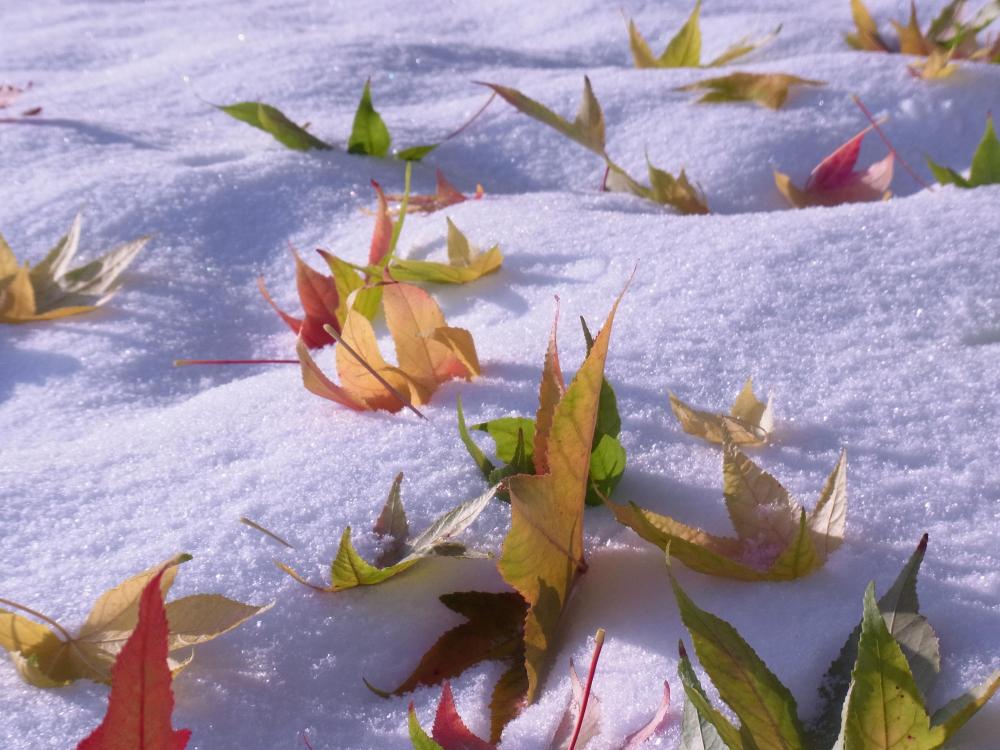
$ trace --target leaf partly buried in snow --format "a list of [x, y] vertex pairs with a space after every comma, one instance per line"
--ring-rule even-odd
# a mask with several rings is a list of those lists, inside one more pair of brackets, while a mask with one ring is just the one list
[[495, 745], [483, 740], [470, 731], [458, 713], [449, 680], [444, 680], [442, 688], [442, 693], [434, 721], [431, 738], [427, 736], [417, 721], [411, 702], [409, 714], [409, 726], [411, 742], [415, 750], [421, 750], [425, 748], [429, 750], [496, 750]]
[[191, 734], [190, 730], [174, 730], [172, 726], [173, 697], [171, 667], [168, 655], [169, 639], [168, 613], [164, 610], [162, 577], [166, 571], [162, 568], [145, 585], [140, 594], [134, 629], [115, 659], [111, 672], [111, 688], [106, 715], [100, 725], [77, 746], [77, 750], [185, 750]]
[[467, 591], [443, 595], [439, 598], [445, 606], [465, 617], [467, 621], [445, 632], [425, 654], [412, 674], [393, 691], [393, 695], [400, 695], [425, 685], [434, 685], [459, 675], [469, 668], [483, 661], [500, 661], [507, 667], [494, 687], [491, 702], [491, 742], [498, 742], [504, 726], [514, 717], [523, 705], [527, 684], [524, 662], [523, 627], [527, 605], [520, 595], [508, 592], [498, 593]]
[[788, 175], [775, 171], [774, 178], [779, 190], [792, 206], [799, 208], [814, 206], [832, 206], [847, 203], [883, 200], [889, 197], [888, 189], [892, 181], [894, 165], [894, 155], [891, 151], [887, 156], [862, 171], [854, 171], [864, 137], [876, 127], [870, 125], [843, 144], [819, 163], [813, 170], [804, 188], [797, 187]]
[[736, 72], [725, 76], [706, 79], [678, 88], [682, 91], [706, 91], [697, 102], [702, 103], [716, 103], [746, 101], [751, 101], [772, 109], [780, 109], [787, 99], [791, 86], [823, 86], [824, 82], [781, 73], [760, 73]]
[[77, 252], [80, 238], [81, 217], [78, 213], [69, 231], [49, 252], [43, 260], [32, 268], [27, 264], [19, 265], [10, 247], [0, 234], [0, 323], [21, 323], [55, 319], [91, 311], [108, 301], [121, 285], [120, 276], [149, 240], [148, 236], [131, 241], [109, 251], [82, 266], [68, 270]]
[[492, 487], [480, 496], [457, 506], [439, 517], [426, 529], [415, 537], [409, 538], [408, 527], [401, 499], [400, 486], [403, 474], [399, 474], [393, 484], [384, 507], [374, 528], [376, 534], [389, 538], [384, 552], [378, 561], [378, 567], [367, 562], [358, 554], [351, 541], [351, 528], [347, 527], [341, 537], [338, 553], [331, 565], [331, 581], [327, 587], [313, 586], [289, 566], [279, 563], [278, 567], [301, 582], [321, 590], [335, 592], [361, 586], [376, 585], [410, 568], [422, 560], [433, 556], [466, 557], [484, 555], [467, 553], [465, 547], [455, 539], [476, 520], [495, 495], [497, 487]]
[[370, 78], [365, 84], [360, 101], [357, 108], [347, 146], [348, 153], [365, 155], [377, 157], [383, 157], [388, 154], [391, 144], [391, 137], [383, 120], [372, 104], [370, 85]]
[[[73, 636], [52, 620], [45, 619], [55, 630], [6, 609], [0, 609], [0, 646], [10, 652], [16, 668], [24, 679], [35, 686], [49, 688], [67, 685], [79, 679], [107, 683], [111, 678], [111, 668], [115, 658], [136, 626], [140, 597], [146, 584], [162, 570], [161, 584], [164, 595], [172, 584], [179, 564], [191, 559], [187, 554], [178, 556], [135, 576], [101, 594], [77, 635]], [[219, 595], [195, 595], [168, 602], [165, 608], [169, 622], [168, 647], [173, 651], [206, 642], [237, 627], [250, 618], [268, 609], [271, 605], [259, 607], [240, 603]], [[182, 662], [170, 660], [170, 668], [175, 674], [187, 665], [191, 657]], [[7, 606], [20, 606], [6, 600], [1, 600]]]
[[624, 505], [605, 500], [619, 522], [631, 528], [644, 539], [663, 549], [669, 548], [672, 556], [691, 568], [705, 574], [747, 581], [785, 581], [809, 575], [823, 566], [829, 555], [839, 547], [843, 539], [846, 517], [846, 454], [842, 453], [826, 482], [812, 511], [807, 513], [774, 477], [761, 469], [730, 442], [724, 444], [723, 472], [725, 503], [737, 537], [718, 537], [631, 503]]
[[940, 184], [953, 184], [961, 188], [972, 188], [992, 184], [1000, 184], [1000, 143], [995, 132], [992, 116], [988, 116], [986, 127], [983, 136], [972, 157], [969, 177], [966, 178], [953, 169], [939, 165], [928, 157], [926, 161]]
[[673, 393], [669, 394], [671, 408], [684, 431], [713, 443], [722, 444], [726, 438], [739, 445], [757, 445], [766, 442], [773, 428], [773, 414], [770, 398], [765, 402], [761, 402], [753, 392], [752, 378], [748, 378], [737, 397], [729, 414], [721, 414], [695, 409], [679, 399]]
[[[633, 20], [628, 21], [629, 40], [635, 68], [674, 68], [703, 67], [701, 62], [702, 37], [700, 27], [701, 0], [697, 0], [692, 12], [685, 23], [676, 33], [659, 56], [655, 56]], [[726, 64], [755, 50], [771, 41], [780, 32], [780, 27], [772, 33], [758, 40], [744, 38], [733, 44], [721, 54], [708, 63], [704, 67], [716, 67]]]
[[[590, 460], [598, 415], [604, 368], [615, 313], [622, 295], [614, 303], [583, 364], [557, 402], [543, 400], [536, 422], [534, 461], [537, 469], [544, 466], [544, 473], [533, 475], [517, 474], [508, 480], [511, 503], [511, 527], [504, 541], [498, 568], [504, 580], [519, 592], [529, 604], [525, 625], [525, 665], [528, 677], [527, 702], [532, 702], [537, 696], [548, 661], [548, 648], [556, 636], [562, 610], [579, 573], [586, 568], [583, 550], [583, 514], [589, 480]], [[539, 425], [550, 424], [542, 452], [539, 448]], [[551, 421], [542, 413], [551, 410]]]
[[464, 284], [499, 270], [504, 259], [498, 244], [485, 251], [481, 251], [472, 247], [467, 238], [448, 217], [447, 222], [448, 230], [447, 241], [448, 263], [422, 260], [414, 260], [395, 258], [390, 267], [390, 273], [395, 280], [412, 282], [416, 281], [455, 284]]
[[395, 412], [403, 408], [426, 404], [440, 384], [454, 378], [471, 379], [481, 373], [473, 339], [467, 330], [448, 326], [438, 305], [427, 292], [410, 284], [392, 283], [382, 286], [382, 301], [387, 326], [395, 344], [399, 366], [390, 366], [381, 355], [372, 326], [368, 319], [354, 308], [347, 313], [335, 352], [337, 369], [342, 384], [338, 386], [323, 374], [300, 339], [297, 348], [305, 387], [317, 395], [355, 410], [383, 410]]
[[[476, 190], [471, 198], [466, 196], [448, 181], [441, 170], [436, 169], [436, 189], [434, 194], [415, 194], [409, 196], [407, 207], [408, 212], [432, 213], [447, 207], [470, 200], [479, 200], [483, 198], [484, 192], [482, 185], [477, 185]], [[401, 203], [403, 195], [387, 195], [386, 197], [390, 202]]]
[[249, 101], [228, 105], [214, 105], [220, 110], [234, 118], [268, 133], [287, 148], [304, 151], [312, 149], [325, 150], [333, 149], [331, 145], [315, 137], [304, 128], [294, 123], [275, 107], [257, 101]]

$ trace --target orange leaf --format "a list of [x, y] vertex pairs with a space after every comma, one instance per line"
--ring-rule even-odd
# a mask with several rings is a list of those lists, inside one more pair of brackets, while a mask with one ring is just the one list
[[117, 657], [112, 672], [112, 684], [107, 713], [101, 724], [77, 746], [77, 750], [184, 750], [190, 738], [190, 729], [174, 730], [170, 722], [174, 701], [171, 685], [171, 673], [167, 662], [168, 644], [168, 625], [160, 585], [162, 570], [145, 587], [140, 599], [138, 622], [133, 632]]

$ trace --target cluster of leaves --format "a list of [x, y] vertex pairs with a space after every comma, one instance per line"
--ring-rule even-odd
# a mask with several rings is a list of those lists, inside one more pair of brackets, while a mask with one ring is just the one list
[[150, 238], [144, 237], [126, 243], [73, 270], [68, 270], [78, 250], [82, 217], [78, 214], [67, 234], [60, 239], [41, 262], [32, 268], [27, 263], [20, 265], [8, 244], [0, 234], [0, 323], [20, 323], [54, 319], [89, 312], [104, 304], [119, 288], [121, 275]]
[[[12, 84], [0, 84], [0, 110], [7, 109], [11, 107], [21, 96], [33, 87], [33, 83], [29, 82], [23, 87]], [[31, 117], [40, 115], [42, 111], [42, 107], [36, 106], [21, 111], [19, 116], [26, 117]]]
[[780, 31], [780, 26], [770, 34], [758, 40], [744, 38], [730, 46], [720, 55], [704, 65], [701, 61], [701, 49], [702, 39], [700, 27], [701, 0], [697, 0], [693, 10], [686, 22], [670, 41], [662, 53], [658, 57], [653, 54], [647, 41], [641, 34], [633, 21], [629, 19], [628, 28], [630, 47], [636, 68], [665, 68], [716, 67], [724, 65], [746, 55], [774, 39]]
[[[569, 669], [571, 690], [570, 699], [549, 745], [549, 750], [581, 750], [601, 733], [601, 707], [599, 698], [592, 690], [597, 663], [603, 646], [605, 632], [600, 628], [595, 637], [595, 647], [585, 686], [581, 681], [572, 662]], [[412, 702], [409, 707], [408, 728], [412, 746], [417, 750], [496, 750], [496, 745], [480, 738], [467, 727], [458, 713], [449, 681], [445, 680], [430, 737], [420, 726]], [[661, 733], [667, 727], [670, 704], [670, 685], [665, 682], [663, 698], [654, 715], [646, 724], [627, 737], [618, 750], [636, 750], [645, 742]]]
[[[275, 107], [256, 101], [247, 101], [229, 105], [216, 105], [218, 109], [234, 118], [266, 132], [289, 149], [305, 151], [310, 149], [331, 150], [335, 147], [308, 132], [308, 125], [299, 126]], [[392, 139], [387, 126], [373, 104], [369, 79], [365, 84], [354, 118], [351, 132], [346, 145], [347, 153], [382, 158], [389, 156], [392, 143]], [[441, 142], [413, 146], [394, 152], [395, 158], [405, 161], [419, 161], [439, 146]]]
[[473, 523], [487, 506], [496, 493], [495, 485], [477, 498], [461, 504], [437, 518], [427, 529], [410, 539], [409, 527], [401, 496], [402, 472], [395, 479], [382, 510], [373, 528], [374, 533], [385, 541], [385, 546], [375, 566], [363, 559], [352, 544], [350, 526], [345, 529], [340, 540], [338, 552], [330, 567], [330, 585], [325, 587], [313, 586], [293, 569], [279, 562], [277, 566], [302, 583], [321, 591], [336, 592], [360, 586], [376, 585], [412, 567], [424, 559], [436, 556], [453, 557], [484, 557], [483, 553], [472, 553], [454, 539]]
[[991, 115], [987, 120], [985, 132], [975, 152], [972, 157], [970, 174], [967, 179], [950, 167], [941, 166], [927, 157], [928, 164], [940, 184], [953, 184], [961, 188], [972, 188], [992, 184], [1000, 184], [1000, 142], [994, 129]]
[[[557, 342], [557, 326], [553, 325], [545, 360], [545, 373], [540, 388], [540, 405], [536, 419], [525, 417], [504, 417], [472, 425], [471, 429], [485, 432], [494, 440], [497, 459], [504, 464], [498, 467], [488, 458], [473, 440], [466, 424], [460, 398], [457, 405], [459, 434], [466, 448], [488, 482], [495, 484], [517, 474], [531, 475], [546, 472], [545, 464], [536, 466], [535, 455], [546, 455], [549, 424], [536, 431], [536, 424], [551, 417], [551, 404], [563, 396], [566, 389], [561, 370]], [[590, 458], [586, 505], [600, 505], [603, 497], [611, 494], [623, 476], [626, 466], [626, 452], [618, 439], [621, 429], [621, 421], [617, 407], [617, 397], [605, 378], [602, 383]], [[589, 353], [595, 341], [582, 317], [581, 322]], [[501, 491], [498, 496], [504, 500], [510, 500], [507, 491]]]
[[[78, 634], [72, 635], [55, 620], [27, 607], [6, 599], [0, 599], [0, 604], [24, 612], [36, 619], [30, 619], [6, 609], [0, 609], [0, 645], [9, 652], [19, 674], [30, 684], [45, 688], [60, 687], [81, 679], [104, 683], [111, 681], [111, 669], [117, 655], [136, 626], [141, 595], [149, 582], [156, 578], [165, 597], [173, 582], [179, 565], [192, 558], [183, 554], [137, 575], [100, 595]], [[244, 604], [217, 594], [199, 594], [171, 601], [165, 606], [168, 620], [167, 649], [172, 652], [205, 643], [237, 627], [249, 619], [269, 609], [272, 605], [257, 606]], [[193, 654], [182, 660], [169, 660], [169, 670], [176, 675], [191, 662]]]
[[589, 78], [585, 77], [582, 100], [575, 120], [571, 122], [552, 111], [539, 102], [512, 88], [490, 83], [485, 84], [518, 110], [550, 127], [601, 157], [604, 161], [607, 169], [606, 187], [610, 190], [629, 193], [663, 205], [669, 205], [684, 214], [708, 214], [709, 210], [703, 193], [689, 181], [683, 169], [677, 177], [646, 162], [650, 186], [642, 185], [611, 159], [606, 150], [605, 139], [605, 122], [602, 110], [592, 88]]
[[831, 206], [845, 203], [884, 200], [890, 196], [888, 189], [893, 177], [895, 153], [891, 150], [887, 156], [862, 171], [854, 171], [864, 137], [878, 126], [873, 123], [836, 149], [813, 169], [804, 188], [797, 187], [788, 175], [775, 171], [774, 178], [778, 189], [791, 205], [798, 208], [813, 206]]
[[741, 722], [738, 728], [710, 703], [681, 644], [679, 675], [687, 698], [682, 720], [681, 750], [743, 750], [747, 748], [779, 748], [790, 750], [833, 747], [842, 750], [885, 750], [904, 747], [934, 750], [949, 740], [1000, 688], [1000, 670], [992, 674], [984, 684], [951, 701], [930, 716], [923, 700], [940, 668], [938, 637], [920, 612], [915, 583], [927, 543], [926, 535], [890, 590], [876, 603], [874, 582], [866, 589], [862, 619], [827, 672], [821, 691], [822, 709], [808, 727], [799, 719], [795, 698], [729, 623], [697, 606], [671, 575], [671, 581], [683, 623], [689, 632], [699, 661], [724, 702]]
[[891, 22], [899, 40], [894, 45], [880, 34], [876, 23], [862, 0], [851, 0], [851, 9], [856, 31], [845, 36], [848, 45], [860, 50], [891, 53], [895, 52], [928, 58], [925, 62], [913, 68], [925, 78], [940, 78], [951, 74], [954, 68], [950, 60], [961, 59], [1000, 63], [1000, 38], [987, 42], [980, 42], [978, 35], [1000, 17], [1000, 6], [993, 0], [984, 4], [971, 20], [965, 22], [960, 19], [966, 0], [953, 0], [945, 6], [930, 24], [926, 31], [922, 31], [917, 15], [916, 4], [912, 1], [909, 20], [905, 25], [895, 20]]

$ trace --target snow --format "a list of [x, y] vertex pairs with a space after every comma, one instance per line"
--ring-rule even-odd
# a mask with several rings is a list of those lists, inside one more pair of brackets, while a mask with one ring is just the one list
[[[821, 572], [790, 584], [742, 584], [675, 570], [696, 603], [732, 622], [797, 696], [803, 717], [815, 707], [817, 682], [860, 614], [862, 592], [870, 578], [884, 591], [924, 530], [932, 537], [920, 584], [922, 608], [941, 635], [945, 668], [929, 703], [935, 707], [1000, 666], [1000, 268], [995, 261], [1000, 188], [923, 190], [898, 169], [889, 203], [785, 211], [770, 174], [777, 167], [802, 184], [813, 164], [865, 125], [849, 94], [890, 118], [885, 132], [926, 180], [922, 154], [964, 169], [990, 109], [1000, 112], [1000, 66], [967, 66], [944, 83], [912, 79], [905, 57], [854, 53], [840, 39], [850, 26], [849, 3], [710, 0], [702, 11], [706, 59], [740, 37], [784, 26], [776, 42], [734, 67], [826, 79], [826, 88], [797, 90], [779, 113], [749, 105], [699, 106], [674, 89], [706, 72], [632, 70], [619, 3], [482, 3], [164, 2], [146, 5], [40, 0], [6, 6], [0, 50], [1, 83], [36, 82], [24, 106], [44, 106], [44, 120], [0, 126], [0, 228], [16, 252], [35, 262], [84, 209], [83, 254], [155, 232], [111, 304], [84, 318], [0, 329], [0, 594], [77, 625], [101, 590], [181, 550], [195, 555], [178, 576], [175, 593], [219, 592], [250, 603], [278, 602], [265, 616], [197, 650], [195, 662], [176, 682], [175, 725], [192, 728], [194, 749], [299, 747], [304, 731], [315, 748], [406, 748], [407, 702], [429, 723], [440, 689], [383, 701], [364, 687], [401, 682], [440, 633], [461, 620], [436, 600], [450, 590], [502, 590], [493, 560], [430, 561], [372, 590], [317, 595], [274, 568], [274, 557], [321, 581], [347, 524], [364, 555], [377, 549], [369, 529], [398, 470], [412, 529], [482, 491], [483, 483], [456, 435], [454, 402], [460, 393], [470, 420], [532, 412], [555, 295], [561, 297], [563, 366], [572, 371], [584, 353], [577, 316], [597, 327], [632, 271], [638, 269], [616, 321], [607, 373], [618, 394], [629, 467], [616, 495], [725, 535], [718, 450], [680, 432], [667, 404], [668, 390], [701, 407], [726, 408], [747, 376], [774, 395], [779, 423], [774, 443], [752, 454], [810, 507], [843, 445], [849, 452], [849, 535]], [[420, 422], [413, 415], [351, 414], [304, 391], [296, 367], [172, 369], [175, 357], [291, 357], [293, 338], [255, 290], [260, 273], [281, 305], [297, 310], [288, 243], [363, 261], [371, 229], [369, 178], [399, 192], [402, 165], [334, 152], [296, 154], [208, 105], [260, 98], [341, 146], [366, 76], [397, 146], [413, 145], [452, 131], [486, 100], [478, 79], [515, 86], [563, 113], [573, 113], [587, 73], [608, 119], [609, 153], [638, 174], [645, 158], [700, 182], [716, 215], [685, 218], [626, 196], [599, 193], [600, 160], [500, 102], [414, 170], [417, 190], [429, 192], [437, 165], [466, 193], [482, 182], [487, 198], [406, 222], [403, 255], [442, 257], [446, 214], [478, 245], [501, 244], [506, 260], [500, 273], [462, 288], [432, 288], [450, 323], [473, 331], [485, 373], [477, 382], [444, 385]], [[596, 508], [586, 517], [590, 570], [578, 585], [541, 699], [506, 729], [504, 748], [545, 748], [568, 697], [568, 658], [586, 664], [597, 627], [609, 631], [595, 687], [604, 702], [604, 734], [590, 748], [614, 748], [654, 712], [666, 678], [674, 689], [673, 728], [659, 746], [674, 747], [682, 698], [675, 672], [680, 625], [660, 553]], [[107, 689], [87, 682], [51, 692], [32, 688], [0, 660], [0, 746], [8, 750], [69, 748], [100, 722]], [[691, 10], [687, 3], [624, 2], [624, 9], [658, 50]], [[459, 711], [482, 734], [498, 665], [485, 665], [454, 681]], [[953, 747], [986, 750], [1000, 731], [1000, 703], [973, 719]], [[477, 522], [471, 539], [497, 552], [509, 519], [498, 503]], [[237, 522], [246, 515], [290, 540], [289, 551]], [[869, 4], [882, 21], [908, 12], [903, 1]], [[868, 137], [862, 164], [885, 154], [877, 138]]]

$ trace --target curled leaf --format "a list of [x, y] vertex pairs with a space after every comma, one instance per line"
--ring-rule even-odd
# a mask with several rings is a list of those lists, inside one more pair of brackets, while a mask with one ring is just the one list
[[319, 348], [331, 343], [335, 340], [324, 330], [324, 326], [329, 325], [339, 332], [341, 326], [338, 310], [342, 307], [337, 283], [334, 278], [317, 272], [305, 263], [294, 249], [292, 252], [295, 264], [297, 289], [305, 316], [301, 319], [292, 316], [280, 309], [267, 291], [263, 277], [258, 277], [258, 287], [262, 296], [294, 333], [299, 336], [305, 345], [311, 349]]
[[248, 101], [224, 106], [214, 105], [220, 110], [234, 118], [266, 132], [289, 149], [305, 151], [311, 149], [330, 150], [332, 146], [309, 133], [304, 127], [297, 125], [276, 108], [261, 102]]
[[708, 441], [721, 444], [727, 438], [739, 445], [756, 445], [766, 442], [773, 427], [773, 414], [770, 398], [766, 402], [762, 402], [754, 395], [752, 378], [748, 378], [737, 397], [729, 414], [725, 415], [694, 409], [671, 393], [669, 396], [671, 408], [684, 431]]
[[726, 76], [709, 78], [678, 88], [682, 91], [706, 91], [697, 102], [702, 103], [715, 103], [745, 101], [751, 101], [771, 109], [780, 109], [787, 99], [791, 86], [823, 86], [824, 82], [781, 73], [760, 73], [736, 72]]

